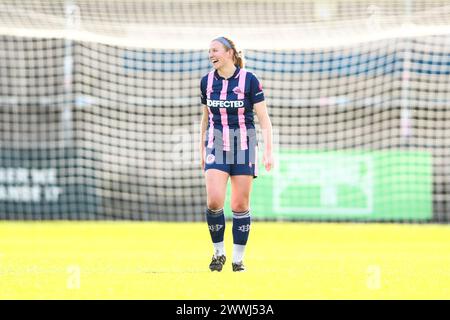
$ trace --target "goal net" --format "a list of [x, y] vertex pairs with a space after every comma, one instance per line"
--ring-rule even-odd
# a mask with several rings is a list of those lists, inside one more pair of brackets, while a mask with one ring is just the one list
[[173, 0], [87, 1], [23, 1], [3, 0], [0, 7], [0, 219], [116, 219], [198, 221], [203, 219], [206, 196], [198, 146], [201, 110], [199, 85], [201, 77], [212, 69], [207, 52], [210, 40], [219, 35], [230, 36], [245, 53], [246, 68], [255, 73], [262, 82], [274, 130], [276, 167], [268, 173], [260, 166], [260, 175], [254, 184], [251, 203], [255, 219], [284, 220], [448, 222], [450, 209], [450, 135], [448, 131], [450, 94], [450, 7], [446, 1], [246, 1]]

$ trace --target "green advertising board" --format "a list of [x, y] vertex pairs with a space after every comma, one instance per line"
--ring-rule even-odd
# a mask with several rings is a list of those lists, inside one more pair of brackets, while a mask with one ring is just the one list
[[[330, 152], [286, 150], [281, 150], [275, 154], [275, 165], [272, 171], [267, 173], [260, 162], [259, 169], [260, 175], [253, 184], [251, 203], [252, 216], [257, 217], [278, 219], [331, 220], [407, 220], [422, 221], [432, 219], [432, 158], [430, 152], [418, 151], [397, 151], [393, 150], [368, 152], [356, 151], [334, 151]], [[229, 201], [230, 188], [225, 206], [227, 214], [231, 213]]]

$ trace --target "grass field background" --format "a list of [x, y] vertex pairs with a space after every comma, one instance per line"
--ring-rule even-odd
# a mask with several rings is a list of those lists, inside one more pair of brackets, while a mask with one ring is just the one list
[[248, 272], [235, 274], [231, 270], [231, 222], [227, 224], [225, 237], [228, 260], [222, 273], [212, 273], [208, 270], [212, 249], [206, 223], [103, 222], [0, 222], [0, 299], [380, 299], [450, 299], [450, 227], [445, 225], [266, 223], [253, 222], [245, 260]]

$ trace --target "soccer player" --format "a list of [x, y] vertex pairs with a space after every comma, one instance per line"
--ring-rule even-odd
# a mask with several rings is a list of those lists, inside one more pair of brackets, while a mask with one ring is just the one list
[[230, 39], [223, 37], [219, 37], [210, 42], [209, 53], [209, 58], [214, 68], [201, 79], [201, 101], [203, 108], [203, 114], [201, 122], [201, 164], [205, 174], [207, 198], [206, 218], [214, 247], [214, 254], [209, 267], [211, 271], [221, 271], [226, 260], [224, 244], [225, 219], [223, 209], [229, 177], [231, 181], [231, 207], [233, 214], [233, 247], [232, 270], [237, 272], [245, 270], [243, 260], [245, 248], [249, 235], [251, 221], [249, 200], [253, 180], [258, 174], [258, 156], [254, 118], [254, 112], [257, 116], [263, 133], [264, 142], [263, 163], [268, 172], [273, 165], [272, 144], [272, 126], [267, 110], [262, 86], [254, 74], [244, 69], [244, 61], [241, 53]]

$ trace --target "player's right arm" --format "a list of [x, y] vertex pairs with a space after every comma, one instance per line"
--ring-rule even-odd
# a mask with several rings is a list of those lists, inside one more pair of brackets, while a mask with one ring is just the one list
[[202, 110], [201, 126], [200, 133], [200, 150], [201, 164], [202, 170], [204, 170], [205, 160], [205, 147], [204, 143], [206, 128], [207, 128], [209, 115], [207, 105], [207, 96], [206, 92], [207, 80], [207, 76], [205, 76], [201, 79], [200, 84], [200, 90]]
[[200, 146], [201, 164], [202, 170], [204, 170], [205, 160], [205, 142], [204, 144], [205, 134], [208, 122], [208, 110], [206, 105], [202, 104], [202, 111], [203, 109], [201, 121], [200, 140]]

